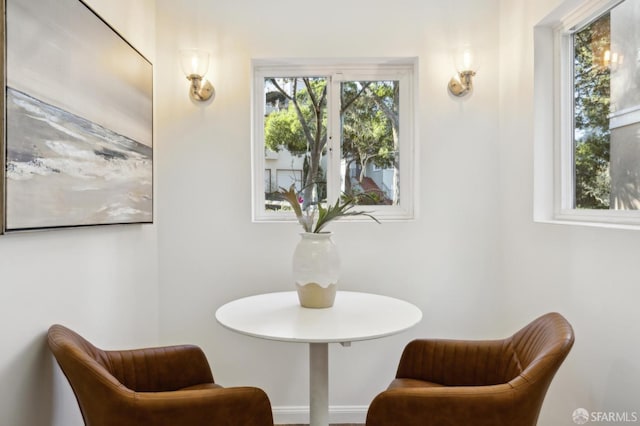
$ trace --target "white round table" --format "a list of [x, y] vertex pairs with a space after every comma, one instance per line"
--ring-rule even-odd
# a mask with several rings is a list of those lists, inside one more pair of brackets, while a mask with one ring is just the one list
[[366, 293], [339, 291], [333, 307], [325, 309], [312, 309], [300, 307], [296, 291], [261, 294], [232, 301], [220, 307], [216, 312], [215, 317], [222, 326], [239, 333], [259, 338], [279, 341], [308, 343], [310, 350], [309, 366], [310, 382], [310, 426], [325, 426], [329, 425], [328, 404], [328, 343], [338, 343], [349, 346], [351, 342], [374, 339], [392, 335], [401, 332], [417, 324], [422, 319], [422, 312], [414, 305], [405, 301], [385, 296]]

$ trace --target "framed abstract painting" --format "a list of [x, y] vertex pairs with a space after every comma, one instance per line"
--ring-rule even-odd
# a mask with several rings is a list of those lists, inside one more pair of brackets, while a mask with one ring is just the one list
[[81, 0], [0, 0], [3, 9], [2, 36], [3, 61], [2, 126], [1, 174], [2, 179], [1, 200], [2, 232], [114, 224], [153, 223], [153, 68], [149, 61]]

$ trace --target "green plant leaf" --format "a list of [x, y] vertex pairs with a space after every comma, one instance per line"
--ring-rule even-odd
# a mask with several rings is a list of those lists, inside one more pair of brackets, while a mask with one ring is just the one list
[[366, 216], [379, 223], [378, 219], [368, 212], [351, 210], [357, 205], [358, 199], [353, 197], [343, 196], [337, 199], [334, 205], [328, 204], [326, 208], [321, 205], [323, 204], [318, 204], [317, 221], [313, 227], [314, 214], [308, 215], [304, 214], [298, 200], [298, 195], [295, 190], [295, 186], [292, 184], [288, 190], [281, 187], [279, 193], [281, 198], [290, 204], [295, 213], [299, 223], [302, 225], [305, 232], [319, 233], [332, 221], [341, 217], [348, 216]]
[[329, 204], [326, 209], [319, 205], [319, 210], [318, 219], [315, 227], [313, 231], [315, 233], [319, 233], [330, 222], [340, 217], [349, 216], [358, 216], [360, 215], [369, 217], [377, 223], [381, 223], [372, 215], [363, 211], [353, 211], [356, 201], [353, 197], [342, 197], [342, 202], [340, 197], [333, 206]]

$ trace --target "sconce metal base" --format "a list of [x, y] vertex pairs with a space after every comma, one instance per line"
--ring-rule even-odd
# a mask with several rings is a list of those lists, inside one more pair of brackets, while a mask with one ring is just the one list
[[472, 81], [472, 77], [476, 75], [474, 71], [463, 71], [459, 73], [458, 79], [454, 77], [449, 81], [448, 88], [450, 93], [455, 96], [460, 97], [464, 96], [473, 90], [473, 86]]
[[187, 79], [191, 82], [190, 93], [190, 97], [192, 100], [202, 102], [207, 101], [212, 98], [215, 94], [215, 90], [212, 84], [208, 80], [202, 81], [202, 77], [194, 74], [187, 77]]

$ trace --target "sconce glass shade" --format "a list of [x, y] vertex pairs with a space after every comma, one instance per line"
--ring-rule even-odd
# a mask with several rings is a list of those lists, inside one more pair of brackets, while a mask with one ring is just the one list
[[180, 51], [181, 57], [181, 63], [182, 69], [186, 76], [196, 75], [202, 78], [207, 73], [209, 66], [209, 53], [203, 50], [197, 49], [185, 49]]
[[465, 47], [458, 50], [454, 56], [455, 66], [458, 72], [472, 71], [476, 71], [477, 66], [476, 65], [474, 51], [469, 47]]
[[197, 49], [185, 49], [180, 51], [182, 70], [191, 84], [189, 94], [192, 100], [200, 102], [210, 100], [215, 94], [215, 90], [213, 86], [208, 80], [204, 80], [204, 76], [208, 72], [209, 66], [209, 53], [203, 50]]

